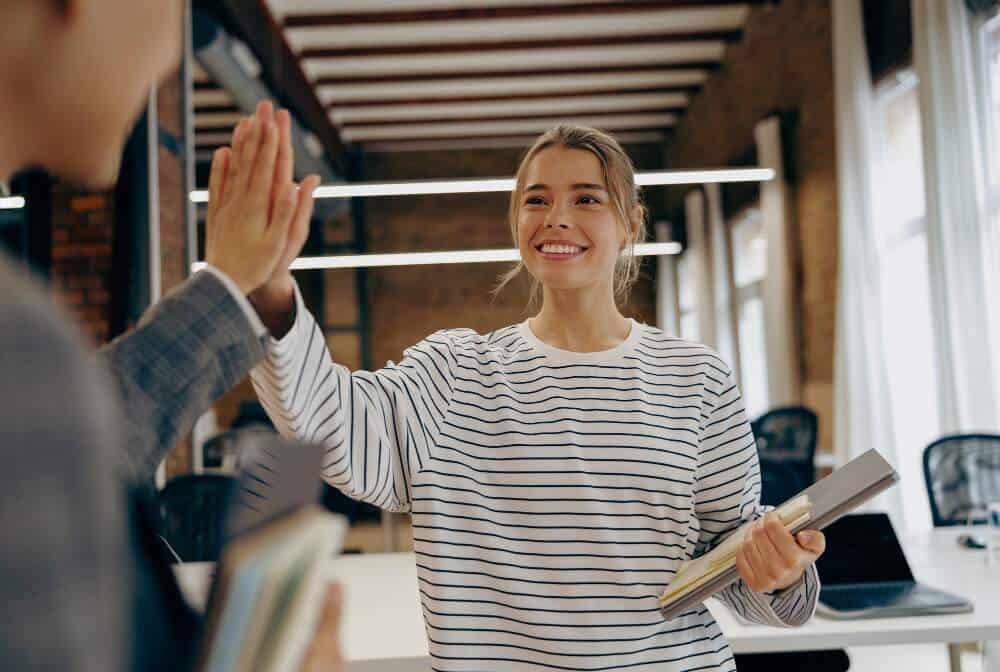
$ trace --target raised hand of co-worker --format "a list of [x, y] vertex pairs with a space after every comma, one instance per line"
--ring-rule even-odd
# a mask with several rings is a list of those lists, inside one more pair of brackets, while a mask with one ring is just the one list
[[300, 187], [293, 182], [293, 157], [290, 139], [290, 118], [287, 111], [275, 112], [269, 101], [260, 104], [252, 117], [241, 120], [234, 130], [232, 147], [218, 149], [213, 158], [209, 184], [209, 198], [206, 231], [206, 261], [230, 277], [243, 292], [249, 294], [262, 287], [277, 273], [287, 273], [289, 264], [298, 255], [307, 237], [313, 205], [312, 194], [319, 181], [314, 175], [305, 179]]
[[736, 554], [736, 566], [744, 582], [755, 592], [767, 592], [786, 588], [798, 582], [805, 570], [825, 551], [825, 537], [820, 531], [804, 530], [793, 536], [781, 522], [777, 515], [772, 512], [754, 522], [746, 534]]

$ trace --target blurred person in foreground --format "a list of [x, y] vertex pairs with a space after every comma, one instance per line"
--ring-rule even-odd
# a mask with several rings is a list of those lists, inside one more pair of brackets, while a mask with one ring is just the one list
[[[133, 331], [89, 356], [70, 321], [10, 259], [0, 258], [0, 536], [0, 657], [6, 669], [117, 670], [184, 669], [192, 665], [200, 633], [200, 621], [184, 604], [145, 512], [143, 492], [160, 460], [216, 398], [244, 377], [262, 357], [267, 332], [246, 299], [283, 263], [286, 267], [300, 250], [307, 232], [316, 178], [293, 183], [288, 114], [265, 104], [234, 135], [234, 152], [224, 148], [216, 155], [213, 192], [219, 195], [208, 211], [207, 269], [195, 274], [148, 312]], [[0, 181], [25, 167], [41, 166], [64, 179], [96, 190], [115, 183], [125, 139], [141, 112], [151, 86], [177, 67], [182, 43], [183, 3], [179, 0], [0, 0]], [[333, 586], [304, 670], [339, 670], [339, 591]]]

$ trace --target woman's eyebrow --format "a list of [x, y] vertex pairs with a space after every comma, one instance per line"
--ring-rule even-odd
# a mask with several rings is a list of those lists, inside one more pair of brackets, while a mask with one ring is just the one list
[[[594, 190], [607, 191], [605, 187], [599, 184], [589, 183], [576, 183], [570, 186], [572, 190]], [[549, 189], [548, 185], [539, 183], [528, 186], [524, 190], [524, 192], [544, 190]]]

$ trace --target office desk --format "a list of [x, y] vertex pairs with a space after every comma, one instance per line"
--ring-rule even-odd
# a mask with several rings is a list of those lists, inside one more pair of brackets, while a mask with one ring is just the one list
[[[750, 653], [914, 643], [938, 643], [947, 644], [1000, 639], [1000, 567], [986, 567], [983, 553], [960, 548], [954, 541], [961, 530], [955, 527], [903, 538], [903, 545], [917, 579], [932, 586], [960, 594], [973, 602], [976, 610], [969, 614], [847, 621], [834, 621], [816, 617], [803, 627], [786, 629], [740, 624], [723, 604], [709, 599], [708, 606], [736, 653]], [[427, 644], [417, 588], [416, 570], [412, 553], [343, 556], [331, 562], [331, 576], [347, 586], [342, 644], [352, 672], [381, 671], [404, 672], [429, 670]], [[205, 568], [181, 568], [180, 577], [192, 594], [203, 593]]]

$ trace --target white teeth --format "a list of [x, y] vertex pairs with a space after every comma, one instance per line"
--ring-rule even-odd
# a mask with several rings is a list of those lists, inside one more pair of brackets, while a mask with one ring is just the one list
[[565, 254], [576, 254], [582, 251], [583, 248], [578, 246], [554, 244], [544, 244], [541, 249], [542, 253]]

